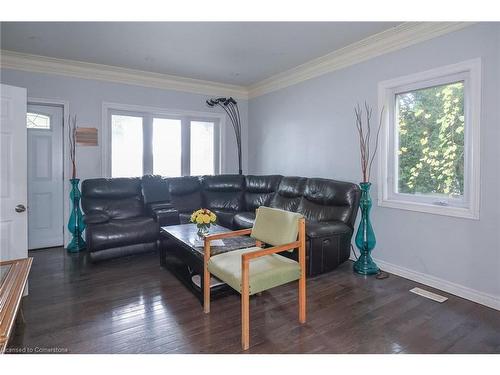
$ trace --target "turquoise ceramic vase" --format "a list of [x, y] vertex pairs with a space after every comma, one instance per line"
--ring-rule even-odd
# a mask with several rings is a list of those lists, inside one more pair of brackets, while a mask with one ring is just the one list
[[79, 188], [79, 179], [74, 178], [70, 180], [72, 187], [70, 194], [70, 198], [72, 206], [71, 212], [68, 224], [68, 229], [72, 235], [72, 239], [67, 247], [67, 251], [73, 253], [78, 252], [86, 248], [86, 244], [83, 239], [82, 234], [86, 226], [84, 222], [83, 216], [80, 207], [80, 202], [81, 194]]
[[360, 255], [358, 259], [354, 264], [353, 268], [356, 273], [364, 275], [371, 275], [379, 273], [379, 269], [370, 255], [376, 244], [376, 240], [370, 219], [370, 212], [372, 205], [370, 194], [371, 183], [367, 182], [362, 183], [360, 183], [361, 193], [360, 205], [361, 213], [361, 219], [355, 239], [356, 245], [360, 251]]

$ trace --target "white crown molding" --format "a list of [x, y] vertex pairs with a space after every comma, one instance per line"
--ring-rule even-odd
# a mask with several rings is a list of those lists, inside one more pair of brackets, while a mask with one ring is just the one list
[[71, 60], [60, 59], [5, 50], [0, 50], [0, 67], [5, 68], [32, 72], [54, 74], [87, 79], [91, 79], [170, 90], [182, 91], [214, 96], [231, 96], [241, 99], [246, 99], [255, 97], [290, 86], [315, 77], [362, 62], [381, 55], [394, 51], [470, 26], [473, 22], [406, 22], [395, 27], [373, 35], [328, 54], [266, 79], [249, 86], [240, 86], [176, 76]]
[[249, 91], [249, 98], [260, 96], [310, 79], [337, 70], [362, 62], [381, 55], [407, 47], [461, 29], [474, 24], [470, 22], [406, 22], [395, 27], [373, 35], [323, 56], [310, 61], [291, 69], [268, 78], [248, 87]]
[[0, 50], [0, 67], [31, 72], [54, 74], [87, 79], [91, 79], [170, 90], [181, 91], [214, 96], [231, 96], [242, 99], [248, 99], [248, 92], [245, 87], [170, 75], [123, 68], [119, 67], [71, 60], [60, 59], [43, 56], [27, 54], [6, 50]]
[[[382, 270], [393, 274], [445, 292], [480, 304], [500, 311], [500, 296], [498, 296], [486, 293], [458, 284], [424, 273], [416, 271], [391, 263], [374, 258], [374, 261], [379, 265]], [[350, 260], [355, 261], [356, 259], [351, 255]]]

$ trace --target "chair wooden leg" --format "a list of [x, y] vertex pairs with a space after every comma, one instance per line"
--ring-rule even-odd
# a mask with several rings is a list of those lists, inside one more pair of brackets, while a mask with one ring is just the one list
[[303, 324], [306, 322], [306, 271], [305, 254], [306, 250], [305, 237], [305, 221], [302, 217], [299, 222], [299, 239], [300, 243], [299, 250], [299, 261], [301, 272], [300, 270], [299, 289], [299, 322]]
[[303, 324], [304, 323], [306, 322], [306, 279], [303, 275], [299, 280], [299, 322]]
[[204, 243], [204, 261], [203, 284], [203, 309], [206, 314], [210, 313], [210, 273], [208, 270], [208, 265], [210, 258], [210, 241], [205, 238]]
[[241, 298], [242, 298], [241, 303], [242, 312], [241, 310], [242, 317], [242, 346], [243, 350], [245, 350], [249, 349], [249, 297], [248, 292], [246, 293], [242, 293]]
[[203, 294], [204, 298], [203, 302], [204, 313], [208, 314], [209, 312], [210, 314], [210, 273], [207, 268], [207, 265], [205, 265], [203, 279]]
[[242, 261], [242, 279], [241, 302], [242, 330], [242, 346], [243, 350], [249, 349], [249, 266], [248, 262]]

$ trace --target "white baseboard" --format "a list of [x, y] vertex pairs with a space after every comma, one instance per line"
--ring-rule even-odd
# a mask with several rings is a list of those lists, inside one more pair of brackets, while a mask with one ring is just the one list
[[[500, 311], [500, 297], [482, 292], [433, 276], [406, 268], [374, 258], [374, 260], [381, 269], [385, 271], [404, 278], [429, 286], [460, 297], [486, 306]], [[356, 260], [351, 255], [351, 260]]]

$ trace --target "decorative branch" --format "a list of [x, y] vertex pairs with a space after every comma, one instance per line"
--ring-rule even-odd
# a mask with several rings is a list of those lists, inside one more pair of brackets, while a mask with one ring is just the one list
[[68, 129], [69, 147], [69, 151], [70, 159], [72, 167], [72, 179], [76, 179], [76, 137], [77, 119], [76, 115], [72, 118], [69, 114], [68, 117]]
[[238, 156], [239, 174], [242, 175], [242, 154], [241, 131], [241, 122], [239, 110], [237, 103], [232, 97], [227, 98], [221, 97], [207, 100], [206, 102], [209, 107], [213, 107], [218, 106], [222, 108], [226, 113], [230, 119], [235, 133], [238, 152]]
[[362, 175], [362, 182], [370, 182], [372, 165], [377, 152], [379, 136], [382, 125], [382, 123], [384, 108], [381, 110], [379, 123], [376, 135], [375, 146], [373, 151], [370, 150], [371, 136], [372, 131], [371, 127], [372, 109], [365, 101], [363, 109], [358, 103], [354, 109], [355, 115], [355, 123], [359, 139], [360, 155], [360, 159]]

